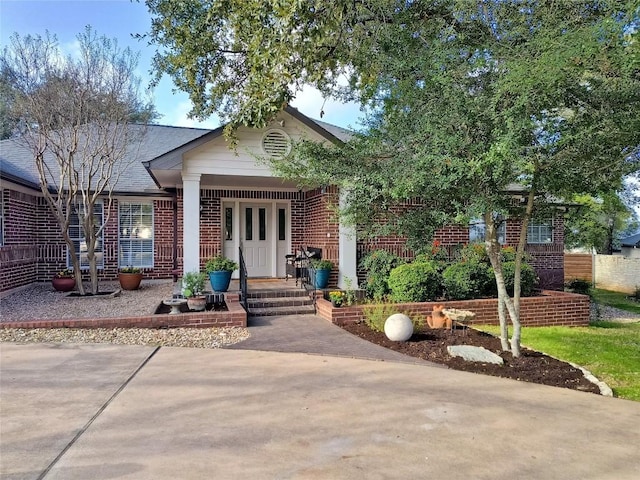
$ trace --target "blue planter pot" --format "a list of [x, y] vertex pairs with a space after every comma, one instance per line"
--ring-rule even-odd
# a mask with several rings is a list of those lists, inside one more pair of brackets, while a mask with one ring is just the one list
[[329, 281], [329, 277], [331, 270], [325, 269], [317, 269], [315, 275], [315, 287], [318, 289], [323, 289], [327, 287]]
[[216, 271], [212, 272], [209, 272], [209, 276], [212, 289], [216, 292], [225, 292], [228, 290], [231, 279], [232, 273], [231, 271]]

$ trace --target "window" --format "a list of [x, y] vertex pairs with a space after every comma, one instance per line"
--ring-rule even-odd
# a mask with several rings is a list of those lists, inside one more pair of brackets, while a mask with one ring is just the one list
[[233, 239], [233, 209], [230, 207], [225, 207], [225, 240], [230, 241]]
[[119, 202], [119, 267], [130, 266], [142, 268], [152, 268], [154, 264], [153, 249], [154, 228], [153, 225], [153, 202], [138, 203], [130, 202]]
[[[470, 222], [469, 227], [469, 239], [470, 243], [479, 242], [485, 242], [485, 236], [486, 228], [484, 220], [480, 219], [475, 219]], [[503, 245], [506, 244], [506, 221], [501, 221], [498, 227], [497, 235], [498, 237], [498, 242]]]
[[527, 243], [534, 244], [539, 244], [552, 243], [553, 239], [552, 228], [551, 221], [544, 222], [540, 222], [532, 221], [527, 228]]
[[[68, 231], [70, 237], [74, 245], [74, 249], [80, 260], [80, 269], [89, 269], [89, 262], [87, 256], [87, 244], [81, 224], [80, 217], [74, 209], [70, 217], [70, 223]], [[96, 263], [98, 269], [104, 268], [103, 244], [104, 239], [103, 236], [104, 234], [102, 230], [96, 241], [95, 249]], [[104, 219], [103, 206], [102, 201], [97, 201], [94, 205], [94, 229], [98, 229], [102, 227]], [[72, 268], [71, 256], [67, 251], [67, 267]]]
[[245, 240], [249, 241], [253, 240], [253, 215], [252, 208], [246, 208], [245, 213]]
[[259, 214], [259, 240], [262, 241], [266, 240], [266, 209], [264, 208], [259, 208], [258, 212]]
[[278, 238], [281, 242], [282, 241], [286, 240], [286, 210], [283, 208], [279, 208], [278, 211]]

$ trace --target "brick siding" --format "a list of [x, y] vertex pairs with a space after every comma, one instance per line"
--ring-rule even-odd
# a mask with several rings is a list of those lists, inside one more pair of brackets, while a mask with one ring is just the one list
[[[521, 298], [521, 326], [585, 326], [589, 325], [590, 300], [588, 296], [556, 291], [543, 291], [541, 296]], [[497, 299], [479, 299], [475, 300], [440, 302], [408, 303], [393, 304], [398, 312], [403, 312], [412, 317], [424, 318], [431, 314], [434, 306], [442, 304], [447, 308], [469, 310], [477, 314], [474, 323], [479, 324], [499, 324], [497, 308]], [[320, 297], [317, 301], [318, 315], [338, 325], [358, 322], [364, 319], [364, 310], [372, 306], [333, 307], [331, 302]]]

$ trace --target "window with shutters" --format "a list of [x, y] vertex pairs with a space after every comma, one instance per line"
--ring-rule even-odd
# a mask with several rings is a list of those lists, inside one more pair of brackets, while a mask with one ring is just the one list
[[153, 240], [154, 236], [153, 207], [153, 202], [119, 202], [119, 267], [131, 266], [142, 268], [152, 268], [154, 265], [154, 257], [153, 253], [154, 249]]
[[289, 153], [291, 146], [290, 138], [286, 133], [280, 130], [269, 130], [264, 134], [262, 141], [262, 150], [268, 155], [272, 157], [283, 157]]

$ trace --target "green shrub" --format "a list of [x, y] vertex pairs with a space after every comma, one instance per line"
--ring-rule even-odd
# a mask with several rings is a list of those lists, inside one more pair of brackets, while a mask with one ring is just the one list
[[418, 329], [425, 323], [423, 318], [414, 316], [405, 311], [399, 311], [396, 305], [389, 303], [370, 304], [363, 308], [363, 312], [365, 324], [372, 330], [378, 332], [384, 332], [384, 325], [387, 318], [396, 313], [403, 313], [411, 318], [414, 328], [414, 332]]
[[453, 264], [446, 268], [442, 276], [443, 284], [446, 296], [450, 299], [459, 300], [473, 299], [490, 296], [495, 292], [495, 278], [492, 270], [487, 264], [476, 261], [467, 261]]
[[591, 295], [591, 290], [592, 286], [591, 283], [586, 280], [582, 279], [573, 279], [565, 283], [565, 288], [573, 293], [587, 295]]
[[371, 330], [378, 332], [384, 332], [384, 323], [389, 316], [397, 312], [397, 310], [393, 304], [383, 303], [379, 303], [363, 308], [364, 321]]
[[396, 302], [420, 302], [434, 300], [438, 297], [442, 290], [439, 273], [436, 265], [431, 262], [413, 262], [415, 263], [401, 265], [393, 269], [389, 276], [388, 284], [391, 291], [391, 298]]
[[[538, 281], [538, 278], [535, 271], [532, 266], [524, 262], [521, 264], [521, 296], [531, 296]], [[503, 274], [507, 291], [512, 297], [514, 293], [515, 262], [505, 262], [502, 264], [503, 270]]]
[[404, 263], [402, 259], [394, 254], [384, 250], [377, 250], [370, 253], [361, 261], [360, 265], [366, 272], [366, 279], [363, 287], [366, 291], [368, 297], [378, 300], [385, 298], [390, 292], [388, 281], [389, 275], [392, 269]]

